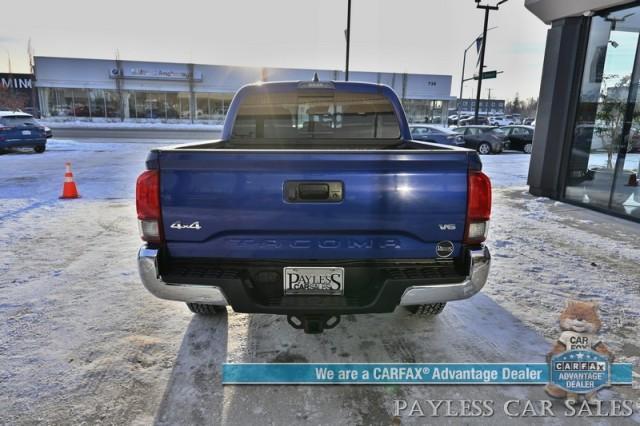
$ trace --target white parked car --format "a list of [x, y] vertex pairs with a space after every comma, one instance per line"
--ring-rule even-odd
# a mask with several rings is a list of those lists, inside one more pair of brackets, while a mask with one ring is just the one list
[[504, 126], [517, 124], [516, 123], [514, 119], [513, 116], [494, 116], [489, 119], [490, 120], [490, 124], [494, 126]]

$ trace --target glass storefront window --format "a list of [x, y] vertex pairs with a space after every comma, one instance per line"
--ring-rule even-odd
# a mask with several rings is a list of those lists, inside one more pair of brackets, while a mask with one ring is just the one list
[[[147, 119], [176, 122], [191, 119], [190, 106], [190, 94], [187, 92], [150, 92], [132, 91], [123, 93], [123, 103], [125, 112], [125, 118], [136, 119]], [[126, 111], [128, 111], [128, 116], [126, 116]]]
[[204, 121], [213, 121], [218, 122], [223, 121], [228, 107], [232, 98], [232, 94], [208, 93], [196, 93], [196, 119]]
[[428, 123], [427, 108], [426, 101], [422, 100], [406, 99], [402, 101], [408, 121], [411, 123]]
[[440, 100], [404, 99], [402, 102], [408, 121], [412, 123], [443, 124], [442, 118], [444, 102]]
[[180, 111], [180, 104], [179, 99], [177, 93], [166, 93], [166, 120], [175, 120], [179, 119]]
[[190, 101], [190, 93], [186, 92], [178, 93], [179, 108], [178, 109], [179, 114], [179, 118], [186, 120], [191, 120]]
[[120, 98], [116, 90], [91, 89], [40, 88], [39, 89], [41, 112], [43, 117], [70, 118], [76, 117], [96, 119], [105, 118], [120, 118]]
[[103, 118], [106, 116], [106, 112], [104, 91], [99, 89], [90, 89], [89, 92], [89, 105], [92, 117], [99, 118]]
[[209, 111], [209, 98], [208, 94], [204, 93], [197, 93], [196, 96], [196, 118], [199, 120], [211, 120], [211, 115]]
[[210, 107], [214, 120], [219, 121], [223, 121], [226, 115], [227, 111], [232, 99], [232, 94], [216, 94], [210, 98]]
[[443, 102], [441, 101], [431, 101], [431, 123], [434, 124], [442, 124], [442, 114]]
[[[108, 89], [73, 89], [39, 88], [40, 103], [44, 117], [103, 119], [120, 118], [121, 110], [125, 120], [131, 119], [144, 121], [149, 120], [176, 122], [191, 121], [191, 94], [187, 92], [165, 92], [119, 91]], [[222, 122], [232, 99], [233, 94], [227, 93], [196, 93], [196, 100], [195, 119], [207, 122]]]
[[135, 97], [135, 101], [133, 105], [130, 100], [130, 107], [133, 106], [133, 110], [134, 114], [130, 114], [131, 118], [145, 119], [166, 119], [166, 100], [165, 93], [141, 92], [132, 92], [132, 97]]
[[73, 89], [73, 97], [74, 107], [73, 109], [75, 117], [91, 117], [91, 113], [89, 103], [89, 91], [86, 89]]
[[123, 95], [123, 100], [126, 117], [132, 119], [137, 118], [137, 112], [135, 92], [127, 92], [126, 95]]
[[46, 108], [43, 112], [44, 116], [58, 117], [62, 118], [73, 117], [73, 90], [71, 89], [48, 88], [43, 90], [43, 97], [46, 101]]
[[120, 118], [120, 96], [116, 90], [103, 90], [104, 94], [106, 114], [106, 118]]
[[572, 201], [640, 218], [640, 187], [636, 184], [640, 159], [640, 94], [637, 87], [640, 82], [640, 58], [638, 54], [640, 27], [640, 6], [593, 17], [589, 37], [573, 140], [568, 166], [565, 197]]

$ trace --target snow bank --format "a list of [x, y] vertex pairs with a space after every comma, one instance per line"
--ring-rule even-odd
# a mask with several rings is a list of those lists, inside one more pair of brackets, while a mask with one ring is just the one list
[[187, 123], [174, 123], [152, 122], [130, 122], [82, 121], [78, 120], [70, 121], [47, 121], [41, 120], [40, 123], [53, 129], [113, 129], [134, 130], [138, 129], [151, 130], [193, 130], [216, 131], [222, 131], [223, 125], [219, 124]]

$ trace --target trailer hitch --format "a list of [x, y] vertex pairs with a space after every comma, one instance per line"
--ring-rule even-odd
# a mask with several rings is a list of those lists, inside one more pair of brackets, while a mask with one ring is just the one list
[[287, 315], [287, 321], [294, 329], [303, 329], [306, 334], [316, 334], [321, 333], [326, 329], [334, 329], [340, 322], [340, 315], [302, 315], [304, 316]]

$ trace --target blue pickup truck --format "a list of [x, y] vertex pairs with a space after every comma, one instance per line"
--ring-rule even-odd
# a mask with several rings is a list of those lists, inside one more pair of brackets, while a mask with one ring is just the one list
[[485, 244], [491, 209], [491, 185], [474, 150], [412, 140], [406, 117], [396, 94], [387, 86], [367, 83], [312, 81], [259, 83], [240, 88], [230, 106], [220, 140], [153, 149], [147, 157], [146, 169], [137, 180], [137, 211], [142, 239], [146, 242], [138, 253], [138, 266], [144, 286], [158, 298], [186, 302], [192, 312], [211, 316], [224, 311], [229, 304], [236, 312], [282, 314], [293, 327], [315, 334], [336, 326], [344, 314], [393, 312], [400, 304], [415, 314], [438, 315], [448, 301], [469, 298], [485, 286], [491, 259]]

